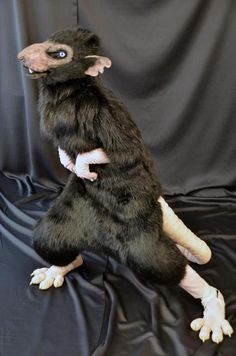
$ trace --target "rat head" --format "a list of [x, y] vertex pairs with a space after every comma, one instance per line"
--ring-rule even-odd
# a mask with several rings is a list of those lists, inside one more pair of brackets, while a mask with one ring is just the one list
[[65, 82], [72, 79], [82, 78], [88, 75], [95, 77], [104, 71], [104, 68], [108, 68], [112, 65], [110, 59], [99, 55], [100, 50], [99, 45], [99, 40], [97, 36], [91, 32], [80, 28], [76, 30], [65, 30], [57, 32], [51, 36], [50, 36], [48, 40], [42, 43], [36, 43], [25, 48], [18, 54], [18, 58], [23, 64], [27, 71], [27, 75], [33, 79], [44, 78], [45, 81], [51, 84], [59, 82]]

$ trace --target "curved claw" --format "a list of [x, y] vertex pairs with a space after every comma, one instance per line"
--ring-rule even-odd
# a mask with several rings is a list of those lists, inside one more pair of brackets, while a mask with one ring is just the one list
[[32, 279], [31, 280], [30, 285], [34, 284], [38, 284], [45, 279], [45, 274], [46, 273], [42, 272], [41, 273], [34, 275]]
[[39, 284], [39, 289], [44, 290], [49, 288], [53, 285], [54, 279], [55, 278], [49, 277], [48, 277]]
[[204, 342], [210, 338], [210, 336], [211, 328], [207, 325], [204, 324], [201, 328], [199, 335], [199, 338]]
[[30, 276], [34, 276], [40, 273], [45, 272], [49, 269], [45, 267], [44, 268], [40, 268], [33, 271]]
[[216, 326], [212, 331], [212, 341], [218, 344], [219, 343], [223, 341], [223, 334], [222, 330], [220, 326]]

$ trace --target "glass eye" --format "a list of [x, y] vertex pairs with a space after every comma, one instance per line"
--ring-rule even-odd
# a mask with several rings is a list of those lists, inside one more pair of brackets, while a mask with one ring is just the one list
[[60, 51], [56, 51], [54, 52], [48, 51], [47, 54], [51, 57], [55, 59], [63, 59], [67, 57], [67, 52], [63, 50], [58, 50]]
[[59, 51], [58, 53], [58, 57], [61, 58], [65, 58], [67, 54], [66, 53], [65, 51]]

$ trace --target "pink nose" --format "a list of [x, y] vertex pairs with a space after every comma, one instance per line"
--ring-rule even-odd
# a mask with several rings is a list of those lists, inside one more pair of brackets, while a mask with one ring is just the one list
[[24, 56], [22, 52], [24, 51], [22, 51], [18, 53], [17, 58], [21, 61], [25, 60], [24, 59]]

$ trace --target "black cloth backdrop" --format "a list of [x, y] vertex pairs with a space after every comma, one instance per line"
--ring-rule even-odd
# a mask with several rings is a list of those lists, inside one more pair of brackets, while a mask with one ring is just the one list
[[46, 39], [49, 34], [59, 29], [80, 25], [95, 31], [101, 37], [104, 53], [112, 59], [113, 65], [103, 76], [104, 81], [126, 104], [139, 127], [157, 165], [158, 173], [169, 202], [186, 224], [208, 242], [213, 252], [212, 261], [205, 266], [194, 267], [212, 284], [218, 287], [226, 297], [227, 315], [235, 329], [236, 290], [235, 263], [236, 251], [236, 146], [235, 142], [236, 52], [236, 0], [142, 0], [99, 1], [85, 0], [0, 0], [0, 37], [1, 41], [0, 62], [1, 73], [0, 134], [0, 200], [1, 204], [0, 217], [1, 228], [0, 247], [0, 356], [7, 356], [86, 356], [90, 355], [135, 356], [166, 356], [213, 355], [234, 356], [236, 348], [236, 338], [227, 339], [218, 346], [210, 342], [202, 344], [197, 335], [189, 329], [189, 322], [202, 314], [200, 303], [177, 287], [152, 289], [143, 286], [130, 270], [108, 257], [101, 257], [86, 253], [84, 266], [68, 275], [64, 287], [43, 292], [28, 284], [31, 271], [45, 264], [32, 249], [32, 226], [60, 193], [68, 173], [59, 164], [56, 149], [39, 135], [39, 122], [36, 108], [37, 84], [27, 79], [15, 56], [24, 46]]

